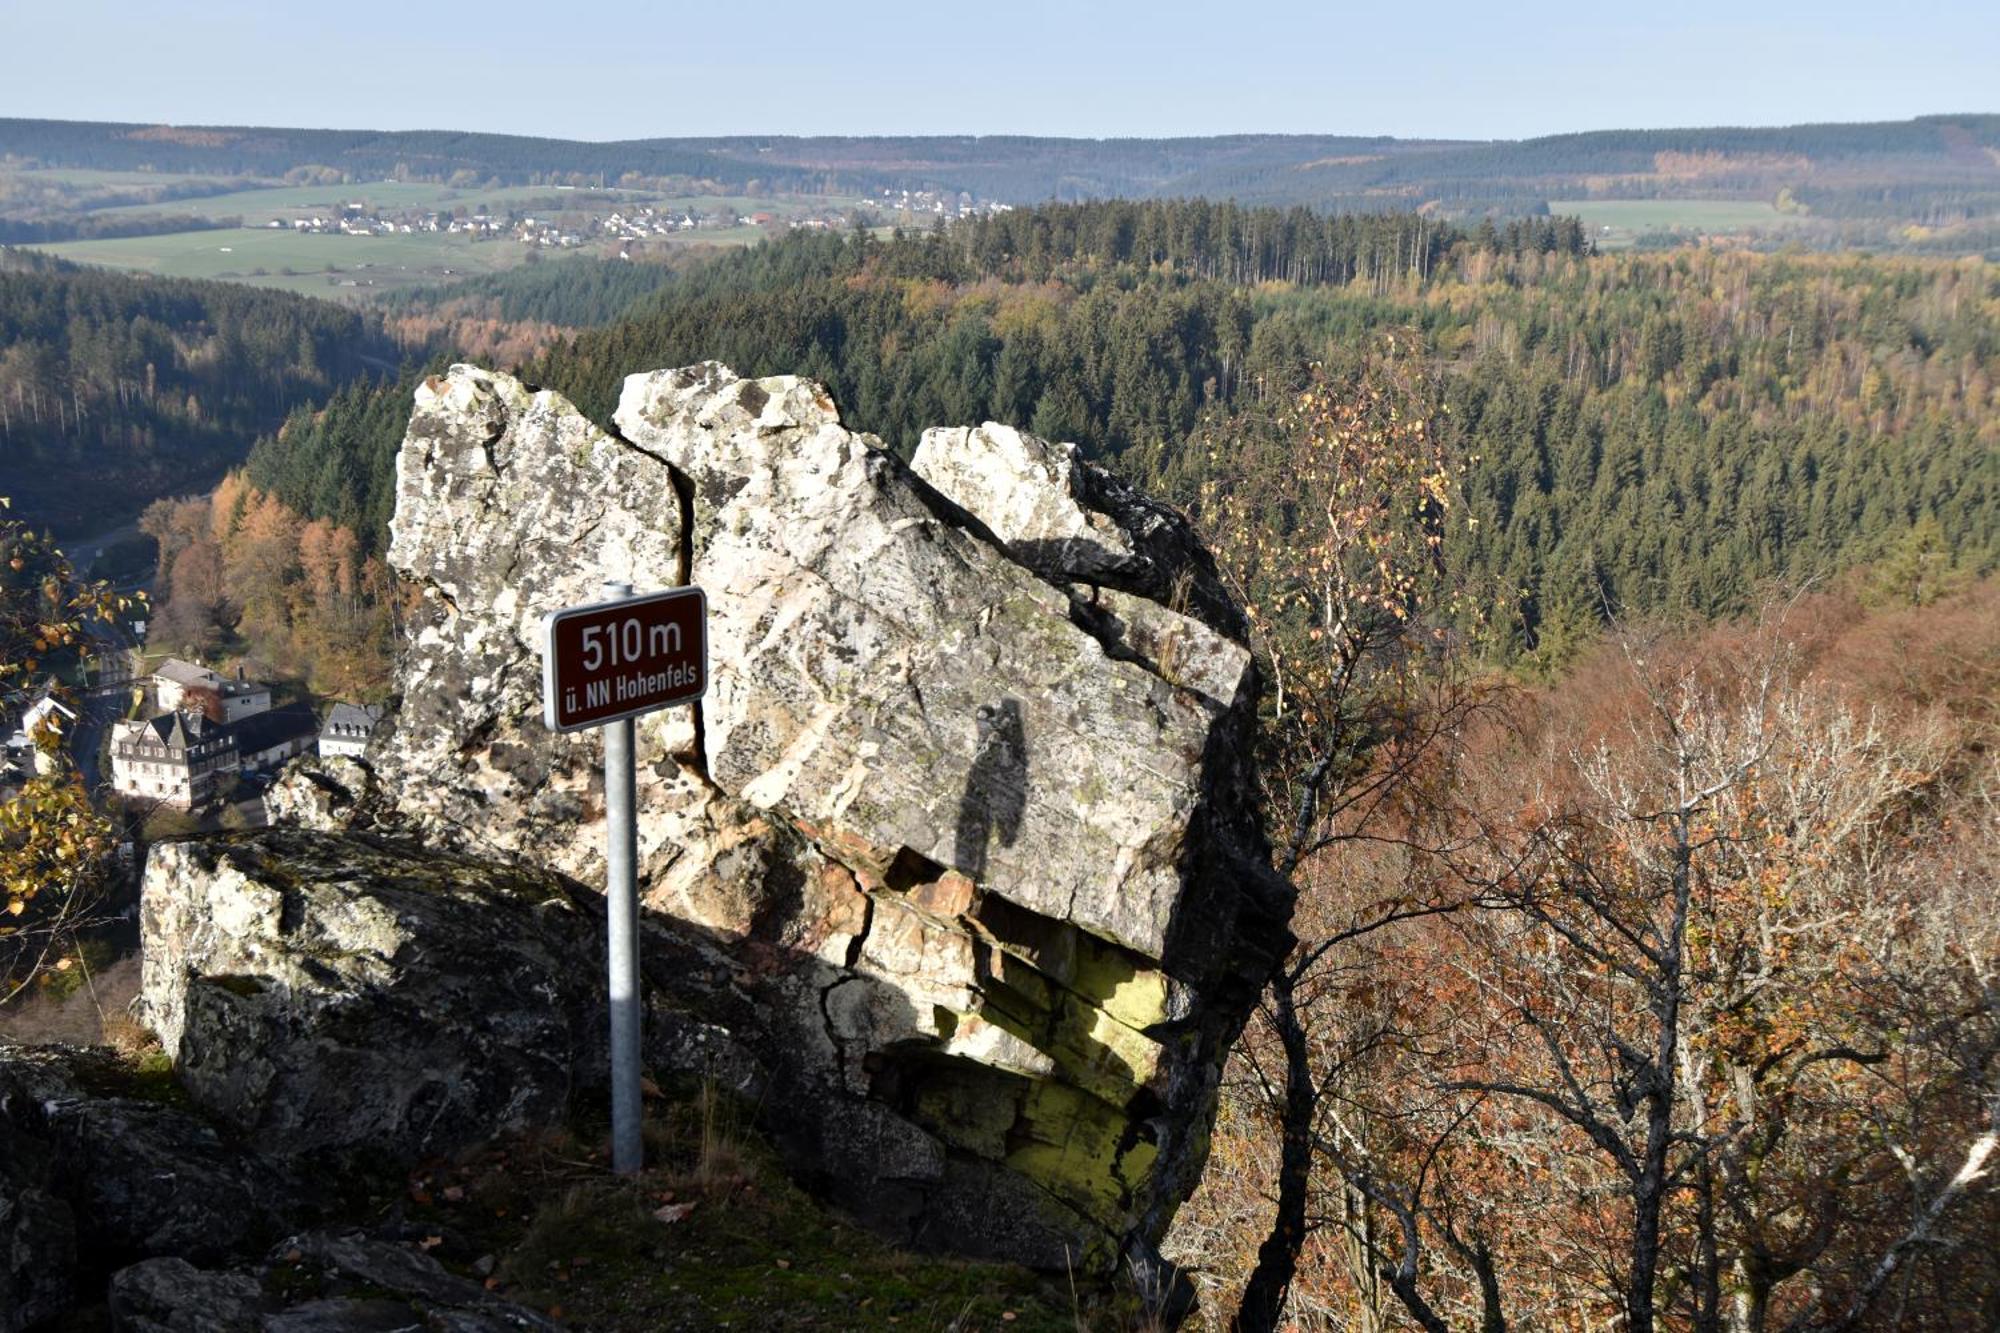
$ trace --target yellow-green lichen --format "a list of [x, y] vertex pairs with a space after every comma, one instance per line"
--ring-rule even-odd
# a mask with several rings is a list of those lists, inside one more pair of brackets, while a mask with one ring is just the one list
[[1160, 1067], [1162, 1052], [1160, 1044], [1136, 1032], [1104, 1011], [1071, 997], [1064, 1003], [1045, 1047], [1063, 1075], [1083, 1089], [1113, 1105], [1125, 1105], [1139, 1088], [1151, 1082]]
[[1166, 976], [1133, 952], [1087, 935], [1078, 936], [1072, 989], [1129, 1027], [1140, 1031], [1165, 1019], [1167, 995]]
[[950, 1145], [993, 1160], [1006, 1156], [1008, 1137], [1018, 1118], [1021, 1099], [1028, 1085], [1023, 1080], [956, 1060], [926, 1071], [927, 1076], [915, 1102], [916, 1117]]
[[1008, 1165], [1114, 1230], [1120, 1229], [1132, 1189], [1120, 1175], [1120, 1159], [1134, 1130], [1118, 1110], [1084, 1093], [1049, 1080], [1034, 1084], [1024, 1101], [1015, 1130], [1016, 1145], [1005, 1159]]

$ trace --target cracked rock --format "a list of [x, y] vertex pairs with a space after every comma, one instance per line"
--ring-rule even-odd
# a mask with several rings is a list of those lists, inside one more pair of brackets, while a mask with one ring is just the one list
[[[641, 894], [648, 913], [648, 1025], [669, 1031], [653, 1058], [711, 1058], [718, 1077], [761, 1090], [767, 1124], [799, 1178], [901, 1241], [1050, 1267], [1110, 1268], [1125, 1254], [1147, 1255], [1199, 1174], [1221, 1060], [1286, 936], [1286, 890], [1270, 876], [1246, 769], [1257, 688], [1238, 613], [1184, 521], [1068, 452], [996, 426], [931, 435], [917, 472], [843, 424], [823, 388], [792, 376], [749, 380], [709, 363], [630, 376], [610, 434], [557, 395], [465, 365], [421, 387], [401, 455], [390, 561], [422, 599], [397, 658], [398, 708], [371, 744], [364, 828], [450, 856], [601, 884], [605, 833], [597, 733], [551, 736], [540, 725], [539, 620], [550, 610], [595, 600], [606, 578], [651, 591], [693, 581], [708, 593], [711, 685], [700, 705], [641, 718], [636, 739]], [[148, 995], [185, 1060], [216, 1033], [254, 1030], [322, 1043], [347, 991], [431, 993], [411, 972], [465, 967], [449, 914], [388, 910], [423, 872], [336, 850], [352, 833], [287, 848], [282, 830], [256, 845], [258, 873], [283, 904], [253, 921], [257, 957], [237, 960], [192, 907], [245, 862], [226, 841], [165, 849], [174, 871], [148, 874], [146, 920], [187, 926], [148, 934]], [[602, 947], [510, 910], [467, 932], [466, 953], [537, 951], [591, 981]], [[326, 981], [303, 962], [336, 919], [380, 922], [398, 922]], [[210, 973], [287, 977], [256, 996], [237, 996]], [[438, 985], [435, 1006], [455, 1012], [477, 1001]]]
[[925, 431], [910, 464], [918, 475], [984, 525], [1021, 563], [1059, 582], [1073, 581], [1121, 590], [1195, 618], [1223, 637], [1240, 644], [1248, 639], [1248, 621], [1225, 589], [1212, 558], [1186, 519], [1171, 507], [1145, 496], [1106, 470], [1080, 458], [1074, 444], [1049, 442], [994, 421], [977, 427], [935, 428]]

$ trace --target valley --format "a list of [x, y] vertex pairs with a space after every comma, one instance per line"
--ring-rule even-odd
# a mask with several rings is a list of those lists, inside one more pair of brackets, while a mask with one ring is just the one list
[[[2000, 1306], [1994, 1189], [2000, 672], [2000, 115], [1764, 128], [1598, 131], [1510, 141], [1284, 133], [1172, 138], [730, 135], [592, 141], [491, 134], [0, 120], [0, 1035], [0, 1235], [39, 1260], [0, 1275], [0, 1331], [191, 1328], [232, 1301], [232, 1330], [329, 1311], [474, 1328], [1405, 1329], [1959, 1331]], [[598, 597], [605, 580], [704, 588], [707, 697], [637, 728], [647, 1171], [617, 1176], [605, 1157], [601, 742], [542, 724], [538, 617]], [[129, 1182], [192, 1164], [184, 1211], [161, 1223]]]

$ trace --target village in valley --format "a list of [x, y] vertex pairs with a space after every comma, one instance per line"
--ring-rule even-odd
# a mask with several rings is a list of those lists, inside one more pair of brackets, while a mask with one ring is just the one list
[[[741, 232], [777, 233], [792, 229], [828, 231], [855, 225], [915, 225], [1011, 211], [1011, 205], [977, 198], [969, 191], [885, 188], [871, 201], [815, 207], [802, 200], [791, 200], [786, 207], [742, 207], [719, 201], [659, 201], [604, 204], [606, 196], [593, 191], [576, 198], [562, 196], [523, 206], [476, 204], [471, 207], [398, 208], [355, 202], [267, 218], [262, 229], [300, 234], [372, 237], [443, 235], [482, 241], [510, 240], [531, 248], [571, 250], [605, 241], [620, 245], [620, 258], [632, 258], [631, 245]], [[559, 186], [554, 188], [575, 195], [575, 187]]]
[[239, 667], [229, 673], [177, 657], [141, 659], [137, 649], [102, 652], [92, 660], [88, 688], [64, 693], [45, 690], [0, 718], [6, 753], [0, 757], [0, 799], [10, 796], [28, 780], [62, 762], [50, 751], [62, 745], [105, 802], [120, 804], [142, 829], [176, 833], [192, 826], [258, 826], [265, 822], [260, 798], [283, 763], [300, 755], [360, 756], [383, 711], [375, 705], [332, 700], [316, 708], [309, 699], [290, 699]]
[[479, 240], [512, 240], [532, 247], [572, 249], [597, 240], [636, 241], [753, 226], [767, 228], [791, 226], [825, 229], [840, 225], [842, 216], [835, 211], [782, 218], [766, 210], [744, 214], [731, 207], [629, 205], [607, 211], [580, 211], [562, 207], [490, 210], [483, 203], [473, 210], [377, 208], [365, 203], [344, 203], [333, 208], [270, 218], [263, 229], [301, 234], [377, 237], [443, 234]]

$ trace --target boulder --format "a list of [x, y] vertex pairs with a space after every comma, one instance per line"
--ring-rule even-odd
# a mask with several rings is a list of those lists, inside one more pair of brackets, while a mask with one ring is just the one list
[[[192, 1102], [276, 1160], [365, 1158], [400, 1165], [482, 1144], [501, 1134], [559, 1123], [581, 1090], [603, 1087], [608, 1020], [602, 982], [603, 900], [545, 871], [470, 858], [383, 836], [276, 827], [157, 845], [148, 861], [142, 888], [141, 1016], [175, 1060], [178, 1083]], [[761, 1065], [715, 1018], [746, 1026], [752, 1001], [733, 988], [737, 967], [690, 932], [653, 927], [647, 941], [646, 1059], [658, 1071], [711, 1077], [747, 1097], [763, 1091]]]
[[1171, 507], [1144, 495], [1110, 472], [1081, 458], [1075, 444], [1049, 442], [994, 421], [977, 427], [934, 428], [924, 432], [910, 464], [917, 475], [980, 522], [1020, 563], [1055, 580], [1117, 589], [1189, 615], [1235, 643], [1247, 642], [1249, 623], [1224, 586], [1213, 559], [1187, 519]]
[[175, 1255], [211, 1260], [261, 1246], [315, 1209], [314, 1196], [289, 1174], [247, 1152], [198, 1115], [174, 1105], [133, 1095], [131, 1071], [104, 1049], [0, 1045], [0, 1244], [6, 1245], [7, 1268], [0, 1276], [0, 1329], [17, 1330], [61, 1314], [110, 1269], [142, 1258]]
[[180, 1084], [195, 1103], [276, 1154], [344, 1153], [364, 1148], [401, 1162], [486, 1141], [495, 1134], [553, 1123], [566, 1110], [578, 1071], [601, 1045], [586, 974], [577, 964], [593, 947], [592, 915], [556, 877], [352, 835], [334, 837], [299, 829], [275, 829], [160, 845], [150, 855], [143, 880], [141, 1017], [175, 1058]]
[[[800, 1176], [897, 1239], [1060, 1269], [1145, 1260], [1200, 1169], [1221, 1061], [1286, 936], [1287, 892], [1270, 874], [1246, 771], [1256, 683], [1240, 624], [1198, 543], [1174, 514], [1027, 436], [1001, 443], [1055, 460], [1001, 486], [949, 496], [841, 421], [822, 388], [790, 376], [748, 381], [714, 363], [629, 377], [610, 434], [554, 394], [463, 365], [421, 387], [399, 464], [390, 561], [419, 596], [395, 670], [400, 703], [370, 743], [368, 779], [328, 775], [292, 806], [329, 835], [284, 830], [163, 847], [145, 878], [146, 1005], [198, 1097], [234, 1120], [303, 1136], [436, 1144], [541, 1118], [596, 1070], [598, 943], [585, 896], [558, 891], [569, 881], [601, 885], [605, 834], [598, 734], [550, 735], [540, 724], [539, 624], [549, 610], [597, 600], [606, 579], [649, 590], [696, 582], [708, 592], [711, 688], [701, 704], [640, 719], [636, 741], [650, 1059], [760, 1090], [769, 1126]], [[396, 1093], [341, 1094], [339, 1086], [392, 1072], [369, 1052], [395, 1041]], [[455, 1073], [439, 1091], [413, 1089], [432, 1067]]]
[[265, 1317], [271, 1306], [258, 1279], [245, 1272], [206, 1272], [178, 1256], [146, 1260], [118, 1271], [112, 1278], [107, 1299], [113, 1327], [119, 1333], [262, 1333]]
[[[357, 1231], [324, 1231], [299, 1235], [281, 1245], [270, 1266], [284, 1265], [289, 1271], [286, 1285], [294, 1292], [316, 1290], [318, 1294], [266, 1320], [265, 1333], [407, 1328], [414, 1316], [418, 1327], [447, 1329], [457, 1333], [499, 1333], [523, 1330], [555, 1330], [559, 1325], [530, 1309], [487, 1292], [480, 1284], [448, 1273], [435, 1259], [413, 1247], [377, 1239]], [[374, 1323], [365, 1320], [400, 1313], [400, 1322]]]
[[485, 1291], [479, 1284], [454, 1276], [421, 1251], [353, 1231], [305, 1233], [285, 1240], [261, 1267], [206, 1272], [178, 1258], [153, 1259], [121, 1270], [111, 1280], [109, 1306], [117, 1333], [400, 1333], [413, 1329], [442, 1329], [460, 1333], [538, 1333], [560, 1327], [538, 1313]]
[[[922, 882], [955, 870], [989, 894], [1156, 959], [1179, 901], [1191, 816], [1204, 799], [1202, 749], [1216, 717], [1206, 703], [1130, 657], [1116, 657], [1070, 614], [1069, 598], [966, 528], [895, 458], [844, 428], [818, 388], [794, 379], [739, 380], [715, 366], [628, 378], [616, 419], [625, 436], [693, 482], [691, 580], [708, 591], [714, 682], [701, 708], [704, 772], [724, 793], [802, 824], [823, 848], [884, 878], [899, 856]], [[1249, 653], [1234, 649], [1237, 678], [1250, 675]]]
[[346, 829], [366, 820], [376, 798], [372, 771], [357, 760], [347, 756], [304, 756], [288, 763], [262, 798], [267, 822], [326, 831]]
[[16, 1333], [65, 1313], [74, 1303], [77, 1250], [75, 1215], [56, 1180], [55, 1152], [48, 1142], [24, 1131], [15, 1123], [16, 1111], [10, 1090], [0, 1090], [0, 1333]]

